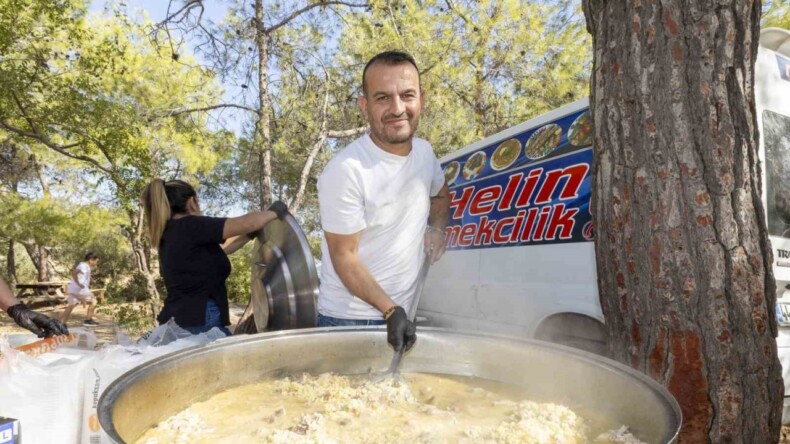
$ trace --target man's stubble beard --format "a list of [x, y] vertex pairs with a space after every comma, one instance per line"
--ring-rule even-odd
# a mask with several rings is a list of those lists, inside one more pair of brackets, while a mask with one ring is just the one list
[[399, 136], [389, 137], [386, 131], [386, 125], [382, 123], [381, 132], [374, 135], [381, 140], [389, 144], [398, 144], [407, 142], [413, 139], [419, 124], [419, 117], [413, 118], [410, 117], [407, 121], [408, 121], [410, 130], [408, 134], [404, 136]]

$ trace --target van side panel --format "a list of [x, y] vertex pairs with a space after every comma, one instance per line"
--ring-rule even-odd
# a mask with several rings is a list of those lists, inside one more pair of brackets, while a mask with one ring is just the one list
[[763, 176], [763, 200], [773, 253], [773, 269], [780, 295], [785, 285], [790, 284], [790, 210], [787, 199], [790, 195], [790, 57], [760, 46], [755, 71], [756, 80], [755, 95], [757, 110], [758, 128], [760, 132], [760, 157]]
[[420, 315], [428, 318], [431, 325], [532, 336], [542, 320], [559, 313], [576, 313], [603, 321], [597, 291], [592, 223], [589, 208], [592, 153], [592, 129], [586, 101], [581, 101], [471, 145], [441, 160], [451, 195], [450, 221], [446, 231], [448, 252], [429, 272], [419, 310]]

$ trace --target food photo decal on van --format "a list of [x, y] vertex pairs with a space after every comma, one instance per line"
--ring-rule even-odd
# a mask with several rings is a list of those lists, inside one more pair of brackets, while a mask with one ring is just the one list
[[466, 180], [471, 180], [478, 176], [481, 172], [486, 163], [487, 157], [484, 151], [479, 151], [471, 156], [465, 163], [463, 169], [463, 175]]
[[493, 170], [500, 171], [510, 166], [519, 156], [521, 149], [521, 144], [516, 138], [512, 138], [501, 143], [494, 152], [491, 158], [491, 166]]
[[[582, 110], [511, 133], [493, 141], [485, 146], [449, 159], [443, 162], [444, 172], [450, 191], [450, 219], [446, 230], [447, 246], [449, 250], [516, 246], [530, 244], [577, 242], [590, 242], [594, 236], [589, 209], [592, 151], [591, 146], [576, 146], [563, 136], [577, 121], [577, 142], [582, 143], [586, 134], [592, 133], [581, 117], [588, 110]], [[522, 148], [540, 160], [521, 156]]]
[[445, 184], [448, 186], [452, 185], [458, 177], [460, 170], [460, 163], [457, 161], [452, 161], [444, 168]]
[[568, 139], [571, 144], [578, 147], [584, 147], [592, 145], [593, 138], [592, 125], [592, 120], [589, 111], [586, 111], [573, 122], [569, 130]]
[[525, 146], [525, 155], [529, 158], [534, 160], [542, 158], [549, 154], [559, 145], [562, 135], [562, 130], [560, 126], [556, 124], [549, 124], [540, 128], [530, 137]]

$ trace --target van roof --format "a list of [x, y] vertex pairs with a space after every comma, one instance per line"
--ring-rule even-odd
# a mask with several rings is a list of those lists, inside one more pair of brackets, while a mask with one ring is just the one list
[[538, 127], [578, 111], [587, 107], [590, 100], [587, 97], [563, 106], [543, 115], [534, 118], [473, 143], [456, 151], [450, 153], [439, 159], [441, 163], [457, 158], [473, 151], [511, 137], [530, 129]]
[[768, 49], [790, 58], [790, 31], [779, 28], [766, 28], [760, 32], [760, 45]]

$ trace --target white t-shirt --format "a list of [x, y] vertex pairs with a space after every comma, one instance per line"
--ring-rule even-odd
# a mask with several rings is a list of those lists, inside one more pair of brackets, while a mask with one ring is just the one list
[[[89, 288], [91, 272], [91, 268], [87, 262], [80, 262], [76, 268], [77, 282], [75, 282], [73, 278], [69, 283], [67, 290], [67, 293], [72, 294], [90, 294]], [[85, 287], [81, 288], [78, 283]]]
[[[444, 183], [444, 174], [430, 144], [425, 140], [414, 138], [410, 155], [399, 156], [387, 152], [376, 146], [368, 134], [351, 143], [336, 155], [325, 168], [318, 181], [321, 222], [324, 231], [344, 235], [353, 234], [361, 231], [358, 249], [359, 258], [382, 288], [395, 303], [408, 309], [413, 296], [418, 273], [424, 259], [423, 245], [430, 207], [430, 197], [437, 195]], [[378, 310], [350, 293], [343, 284], [332, 265], [326, 240], [321, 244], [323, 259], [321, 282], [318, 300], [318, 310], [322, 315], [346, 319], [381, 319], [382, 315]]]

